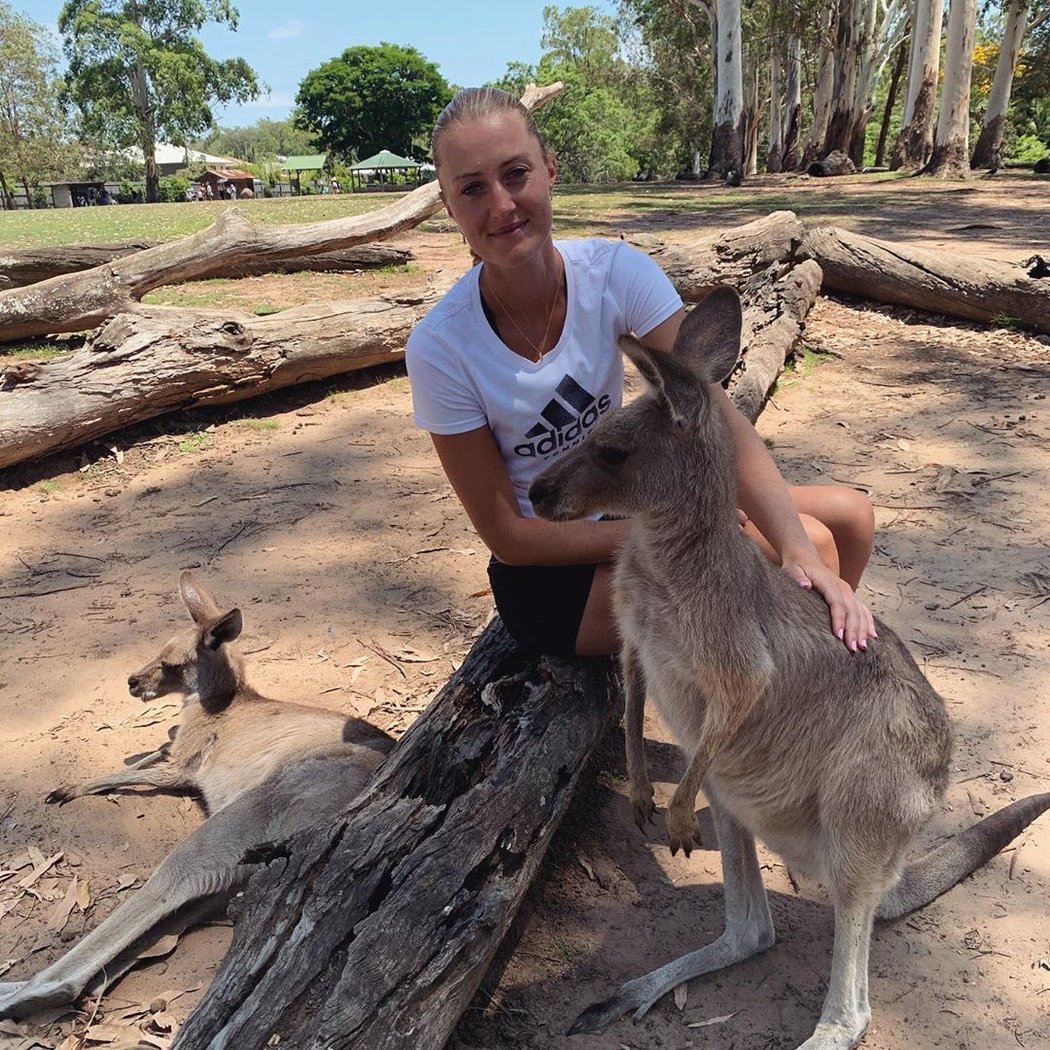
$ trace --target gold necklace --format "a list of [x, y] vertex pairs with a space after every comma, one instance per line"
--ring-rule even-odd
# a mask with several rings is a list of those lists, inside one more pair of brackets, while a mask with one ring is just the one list
[[552, 301], [544, 332], [538, 345], [526, 334], [494, 289], [489, 289], [497, 304], [520, 335], [536, 354], [536, 363], [540, 363], [546, 351], [542, 348], [547, 340], [553, 317], [561, 291], [561, 283], [560, 280]]

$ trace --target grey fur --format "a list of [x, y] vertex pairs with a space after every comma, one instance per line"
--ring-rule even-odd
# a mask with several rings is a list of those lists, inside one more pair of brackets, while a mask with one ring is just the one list
[[622, 987], [614, 997], [583, 1012], [570, 1031], [599, 1031], [628, 1011], [639, 1019], [664, 994], [693, 977], [730, 965], [772, 945], [774, 933], [755, 853], [756, 835], [782, 856], [792, 871], [809, 874], [830, 886], [835, 910], [835, 936], [829, 990], [815, 1032], [800, 1050], [847, 1050], [860, 1040], [871, 1018], [867, 990], [868, 948], [873, 918], [902, 915], [928, 902], [979, 866], [1050, 805], [1050, 794], [1034, 796], [987, 819], [905, 869], [905, 853], [944, 795], [952, 735], [945, 706], [898, 637], [882, 621], [867, 651], [852, 653], [830, 634], [826, 603], [771, 565], [737, 527], [732, 451], [723, 414], [712, 402], [709, 388], [730, 373], [739, 352], [741, 312], [736, 292], [720, 288], [686, 317], [672, 355], [651, 353], [630, 336], [620, 342], [651, 388], [646, 395], [603, 419], [585, 443], [556, 460], [534, 483], [529, 494], [539, 515], [561, 521], [601, 513], [630, 516], [633, 526], [614, 573], [614, 607], [623, 642], [628, 767], [634, 816], [641, 827], [652, 813], [652, 792], [642, 748], [642, 710], [647, 689], [690, 762], [667, 810], [671, 849], [689, 852], [700, 836], [693, 808], [702, 783], [717, 826], [726, 896], [726, 928], [720, 939]]

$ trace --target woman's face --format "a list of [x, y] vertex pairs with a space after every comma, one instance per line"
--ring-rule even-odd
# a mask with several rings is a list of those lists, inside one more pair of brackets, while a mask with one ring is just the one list
[[445, 131], [439, 145], [440, 170], [439, 175], [443, 201], [475, 254], [490, 265], [510, 267], [521, 265], [550, 243], [552, 214], [550, 192], [557, 173], [553, 155], [546, 157], [522, 117], [513, 113], [500, 113], [455, 124]]

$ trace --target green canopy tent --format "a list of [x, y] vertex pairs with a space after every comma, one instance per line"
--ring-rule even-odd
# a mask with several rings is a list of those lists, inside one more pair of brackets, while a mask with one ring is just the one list
[[280, 168], [294, 176], [296, 194], [301, 196], [301, 187], [300, 176], [302, 172], [321, 172], [327, 160], [327, 154], [318, 154], [316, 155], [302, 155], [288, 156]]
[[369, 179], [374, 177], [381, 186], [389, 183], [389, 174], [396, 171], [415, 173], [408, 180], [418, 183], [423, 181], [420, 173], [424, 170], [432, 170], [432, 166], [423, 164], [400, 156], [386, 149], [351, 166], [351, 190], [372, 188], [369, 184]]

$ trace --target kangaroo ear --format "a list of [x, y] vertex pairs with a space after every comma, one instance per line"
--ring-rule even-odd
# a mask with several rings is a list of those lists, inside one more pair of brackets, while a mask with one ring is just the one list
[[210, 594], [195, 578], [187, 569], [180, 576], [179, 587], [180, 595], [188, 612], [195, 623], [200, 626], [220, 615], [220, 611], [216, 603]]
[[670, 417], [673, 423], [681, 424], [687, 415], [684, 405], [680, 404], [683, 377], [670, 360], [670, 355], [651, 353], [632, 333], [619, 336], [618, 343], [621, 351], [630, 359], [644, 379], [660, 406]]
[[222, 615], [208, 627], [203, 636], [202, 643], [206, 648], [215, 651], [223, 644], [233, 641], [240, 635], [242, 628], [242, 616], [240, 610], [235, 608]]
[[683, 321], [676, 340], [673, 354], [689, 364], [706, 382], [720, 383], [731, 374], [740, 353], [742, 318], [740, 298], [736, 290], [728, 286], [720, 286], [691, 311]]

